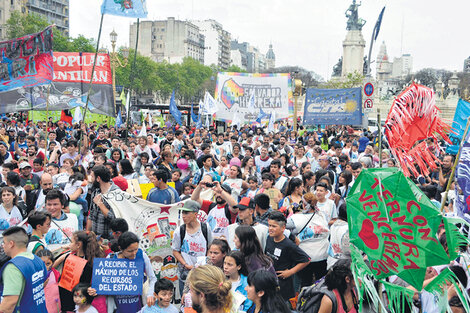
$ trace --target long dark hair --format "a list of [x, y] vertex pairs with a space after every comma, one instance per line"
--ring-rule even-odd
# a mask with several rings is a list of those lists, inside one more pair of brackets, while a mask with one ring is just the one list
[[95, 233], [91, 231], [76, 231], [73, 235], [77, 241], [82, 243], [82, 248], [86, 258], [86, 259], [91, 266], [95, 257], [102, 258], [105, 256], [104, 253], [98, 243], [98, 241]]
[[248, 265], [250, 258], [254, 257], [258, 258], [261, 262], [264, 267], [268, 268], [271, 264], [270, 258], [265, 255], [262, 250], [260, 242], [257, 236], [255, 230], [251, 226], [245, 225], [240, 225], [235, 229], [235, 233], [238, 238], [240, 242], [240, 250], [245, 257], [245, 261]]
[[286, 194], [287, 196], [291, 195], [296, 188], [302, 186], [303, 184], [302, 180], [299, 178], [292, 178], [289, 182]]
[[276, 278], [274, 274], [268, 271], [264, 270], [257, 270], [252, 272], [248, 275], [247, 282], [249, 286], [253, 286], [256, 292], [263, 291], [265, 292], [261, 298], [261, 310], [259, 311], [265, 312], [288, 313], [292, 312], [288, 308], [285, 302], [279, 293], [279, 286]]
[[[120, 149], [112, 149], [110, 153], [110, 160], [112, 160], [114, 162], [119, 162], [122, 158], [122, 154]], [[116, 161], [115, 159], [114, 161], [113, 154], [116, 152], [120, 153], [119, 154], [119, 159]]]
[[239, 271], [238, 270], [239, 274], [246, 276], [248, 275], [248, 270], [247, 270], [245, 261], [243, 253], [237, 250], [233, 251], [232, 251], [225, 256], [226, 257], [231, 257], [234, 259], [237, 266], [241, 266], [240, 270]]
[[346, 290], [347, 286], [345, 280], [346, 277], [350, 277], [350, 279], [353, 279], [353, 275], [351, 269], [351, 259], [339, 259], [334, 265], [328, 272], [325, 277], [325, 283], [329, 290], [337, 289], [340, 294], [344, 294]]
[[121, 164], [122, 170], [121, 175], [126, 175], [134, 173], [134, 170], [129, 160], [127, 159], [123, 159], [119, 161], [120, 166]]

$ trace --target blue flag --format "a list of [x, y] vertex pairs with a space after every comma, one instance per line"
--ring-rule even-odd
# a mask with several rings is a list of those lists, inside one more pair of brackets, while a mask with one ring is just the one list
[[378, 36], [380, 29], [383, 16], [385, 8], [385, 5], [379, 15], [379, 16], [374, 29], [374, 40], [376, 40]]
[[103, 0], [101, 8], [101, 14], [107, 14], [121, 16], [133, 18], [146, 18], [148, 14], [146, 7], [146, 0]]
[[459, 99], [456, 110], [455, 109], [454, 119], [452, 124], [452, 128], [455, 133], [450, 133], [448, 138], [452, 141], [452, 145], [449, 145], [446, 150], [447, 153], [455, 155], [458, 153], [460, 143], [462, 139], [465, 129], [468, 117], [470, 117], [470, 103], [463, 100]]
[[194, 123], [197, 123], [198, 121], [198, 117], [194, 112], [193, 108], [193, 104], [191, 104], [191, 118]]
[[198, 116], [198, 119], [196, 123], [196, 129], [200, 129], [202, 126], [202, 118], [200, 113]]
[[119, 128], [120, 128], [123, 123], [121, 114], [121, 110], [119, 109], [116, 120], [116, 127]]
[[262, 108], [260, 108], [260, 111], [258, 116], [256, 120], [256, 122], [261, 123], [262, 119], [269, 116], [269, 115], [262, 110]]
[[173, 90], [170, 101], [169, 110], [171, 114], [179, 125], [180, 125], [181, 127], [182, 123], [181, 117], [182, 117], [181, 113], [178, 109], [175, 100], [175, 91]]

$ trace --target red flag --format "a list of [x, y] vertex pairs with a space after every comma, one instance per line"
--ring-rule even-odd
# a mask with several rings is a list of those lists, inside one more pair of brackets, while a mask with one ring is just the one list
[[68, 110], [62, 110], [61, 113], [61, 118], [60, 120], [65, 122], [71, 125], [72, 125], [72, 122], [73, 118], [71, 112]]

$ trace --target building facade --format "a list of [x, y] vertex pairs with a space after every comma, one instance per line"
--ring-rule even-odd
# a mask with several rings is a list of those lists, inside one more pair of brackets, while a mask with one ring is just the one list
[[227, 69], [230, 65], [231, 61], [231, 53], [230, 49], [231, 35], [228, 31], [224, 30], [221, 24], [214, 20], [210, 19], [201, 21], [197, 20], [191, 22], [195, 25], [198, 26], [201, 33], [205, 37], [204, 56], [204, 60], [203, 64], [208, 66], [212, 65], [216, 65], [223, 69]]
[[[166, 20], [154, 21], [146, 21], [140, 22], [139, 29], [139, 36], [138, 51], [141, 55], [149, 57], [157, 62], [161, 62], [165, 60], [171, 63], [181, 63], [185, 57], [190, 57], [202, 63], [204, 60], [204, 37], [200, 32], [198, 27], [190, 22], [186, 21], [175, 20], [175, 18], [171, 17]], [[130, 25], [129, 41], [130, 47], [135, 47], [137, 28], [137, 23]]]
[[[59, 29], [64, 35], [69, 36], [69, 0], [28, 0], [24, 1], [25, 14], [35, 14], [45, 18], [52, 24], [56, 24], [57, 29]], [[21, 0], [11, 0], [11, 2], [21, 2]]]
[[271, 70], [275, 68], [275, 55], [274, 53], [272, 43], [271, 45], [270, 43], [269, 48], [266, 54], [266, 70]]
[[0, 40], [7, 40], [7, 30], [6, 23], [10, 17], [12, 12], [17, 11], [21, 11], [22, 7], [22, 3], [21, 1], [13, 0], [0, 0]]
[[403, 54], [402, 56], [398, 58], [394, 58], [392, 72], [392, 76], [395, 77], [404, 77], [412, 73], [412, 66], [413, 60], [411, 54]]

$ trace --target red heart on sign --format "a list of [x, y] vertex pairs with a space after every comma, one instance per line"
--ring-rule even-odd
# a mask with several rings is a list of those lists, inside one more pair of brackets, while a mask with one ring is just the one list
[[361, 230], [358, 235], [364, 242], [367, 247], [374, 250], [379, 248], [379, 241], [378, 237], [374, 232], [374, 226], [371, 220], [367, 219], [363, 221]]

